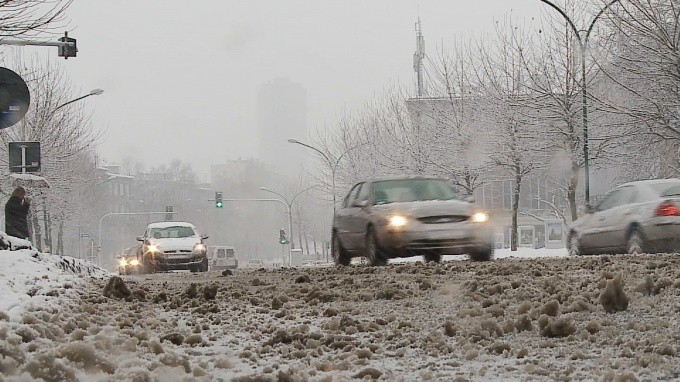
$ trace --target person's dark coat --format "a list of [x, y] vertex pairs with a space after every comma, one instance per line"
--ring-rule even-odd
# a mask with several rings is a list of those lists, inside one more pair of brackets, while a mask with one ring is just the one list
[[8, 235], [24, 239], [28, 238], [30, 235], [28, 227], [28, 221], [27, 217], [30, 209], [30, 203], [23, 198], [11, 195], [5, 206], [5, 231]]

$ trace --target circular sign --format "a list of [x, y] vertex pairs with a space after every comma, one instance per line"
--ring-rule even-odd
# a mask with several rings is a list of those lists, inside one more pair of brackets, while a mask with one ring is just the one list
[[0, 129], [4, 129], [13, 125], [20, 121], [25, 115], [28, 110], [30, 103], [30, 95], [29, 90], [24, 80], [16, 73], [9, 69], [0, 67]]

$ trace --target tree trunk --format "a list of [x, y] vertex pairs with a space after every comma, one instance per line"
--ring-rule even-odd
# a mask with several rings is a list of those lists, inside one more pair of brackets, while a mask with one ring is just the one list
[[309, 250], [309, 242], [308, 237], [306, 231], [304, 234], [305, 246], [306, 254], [309, 255], [311, 254]]
[[521, 184], [522, 180], [522, 176], [518, 170], [515, 176], [515, 191], [513, 196], [512, 211], [512, 216], [511, 239], [511, 251], [516, 251], [518, 246], [518, 214], [520, 198]]
[[576, 188], [577, 190], [579, 173], [580, 168], [576, 160], [572, 160], [571, 172], [571, 176], [569, 185], [567, 191], [567, 195], [568, 201], [570, 208], [572, 222], [577, 219]]
[[63, 218], [59, 223], [57, 237], [57, 245], [56, 254], [62, 256], [64, 255], [64, 243], [63, 239], [64, 229], [64, 223]]
[[38, 216], [35, 210], [31, 212], [30, 220], [32, 224], [33, 230], [33, 239], [34, 237], [33, 243], [38, 251], [42, 251], [42, 238], [40, 225]]

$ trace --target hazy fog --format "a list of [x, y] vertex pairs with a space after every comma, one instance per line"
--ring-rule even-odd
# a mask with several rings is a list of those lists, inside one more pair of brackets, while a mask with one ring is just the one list
[[[389, 0], [371, 1], [210, 1], [190, 2], [174, 0], [138, 1], [76, 0], [69, 10], [70, 35], [78, 39], [78, 58], [60, 61], [75, 84], [86, 92], [94, 88], [106, 89], [104, 94], [84, 101], [93, 109], [93, 123], [109, 130], [99, 150], [109, 162], [129, 156], [153, 165], [176, 158], [193, 163], [197, 172], [207, 178], [210, 164], [238, 158], [257, 157], [257, 88], [275, 78], [286, 78], [303, 86], [307, 93], [308, 131], [331, 126], [343, 111], [356, 110], [382, 90], [395, 85], [413, 87], [412, 55], [415, 48], [414, 24], [420, 14], [429, 55], [435, 58], [437, 45], [491, 29], [494, 19], [501, 19], [511, 12], [518, 17], [535, 17], [545, 8], [538, 0], [424, 1]], [[285, 156], [301, 148], [282, 142], [281, 155]], [[39, 48], [39, 54], [56, 58], [56, 48]]]

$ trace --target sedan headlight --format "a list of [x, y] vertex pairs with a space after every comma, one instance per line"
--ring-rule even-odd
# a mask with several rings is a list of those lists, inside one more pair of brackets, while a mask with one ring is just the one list
[[388, 221], [388, 225], [392, 228], [401, 228], [407, 224], [407, 218], [401, 215], [394, 215], [390, 217]]
[[472, 222], [479, 223], [483, 223], [488, 221], [489, 220], [489, 216], [487, 213], [483, 212], [477, 212], [472, 215]]
[[194, 247], [192, 252], [197, 253], [202, 254], [206, 252], [207, 252], [207, 247], [205, 244], [201, 243], [197, 243]]
[[158, 245], [154, 244], [148, 244], [146, 247], [145, 253], [155, 253], [160, 252]]
[[127, 260], [124, 258], [123, 258], [119, 260], [119, 266], [124, 267], [127, 265]]
[[129, 263], [130, 266], [136, 266], [140, 265], [140, 263], [138, 259], [132, 259]]

